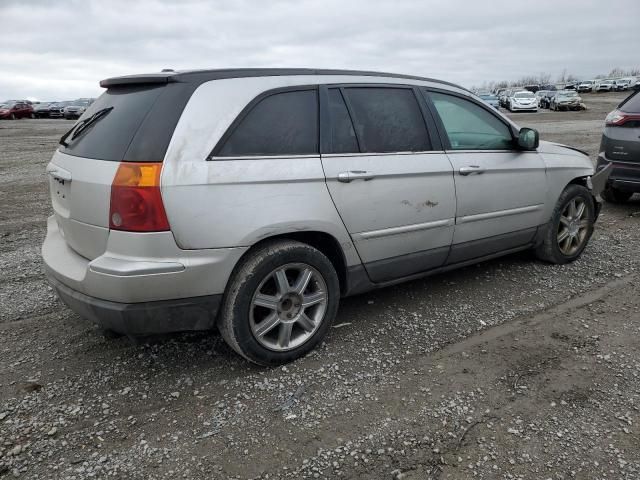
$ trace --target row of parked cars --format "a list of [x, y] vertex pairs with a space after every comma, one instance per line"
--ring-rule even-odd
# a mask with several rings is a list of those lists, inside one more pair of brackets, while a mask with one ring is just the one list
[[33, 102], [26, 100], [8, 100], [0, 103], [0, 119], [40, 118], [54, 118], [75, 119], [79, 118], [95, 99], [91, 98], [80, 98], [72, 101], [54, 102]]
[[512, 112], [519, 111], [524, 111], [537, 112], [539, 108], [547, 108], [555, 111], [562, 110], [580, 110], [585, 108], [581, 98], [575, 90], [539, 90], [535, 93], [521, 88], [516, 88], [512, 89], [504, 89], [500, 90], [494, 94], [486, 92], [479, 92], [479, 97], [488, 104], [497, 109], [501, 107], [505, 108]]

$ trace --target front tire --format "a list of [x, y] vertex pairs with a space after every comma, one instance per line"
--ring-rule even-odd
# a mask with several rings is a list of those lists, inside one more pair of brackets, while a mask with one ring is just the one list
[[278, 240], [266, 243], [248, 254], [236, 268], [230, 279], [217, 323], [222, 336], [231, 348], [251, 362], [265, 366], [274, 366], [290, 362], [308, 353], [321, 341], [326, 334], [337, 313], [340, 294], [338, 276], [330, 260], [318, 250], [301, 242], [286, 240]]
[[610, 203], [621, 204], [626, 202], [633, 196], [633, 192], [629, 192], [620, 190], [609, 185], [607, 185], [605, 189], [602, 191], [601, 195], [604, 200]]
[[582, 253], [593, 233], [595, 218], [595, 209], [594, 200], [589, 190], [582, 185], [572, 184], [567, 186], [560, 196], [554, 209], [552, 217], [541, 244], [536, 249], [536, 254], [539, 259], [556, 264], [565, 264], [576, 260]]

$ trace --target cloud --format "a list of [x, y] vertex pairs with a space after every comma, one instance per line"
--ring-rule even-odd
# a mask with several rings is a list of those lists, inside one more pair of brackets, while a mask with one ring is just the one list
[[3, 28], [0, 43], [0, 98], [66, 99], [100, 94], [99, 80], [110, 76], [155, 71], [165, 68], [185, 69], [260, 66], [370, 69], [435, 77], [469, 86], [491, 80], [509, 79], [546, 72], [555, 77], [564, 70], [580, 77], [590, 77], [617, 67], [638, 67], [640, 1], [620, 0], [603, 9], [600, 1], [581, 0], [579, 9], [570, 2], [540, 1], [531, 4], [503, 1], [496, 2], [397, 0], [388, 2], [335, 0], [223, 1], [190, 0], [181, 2], [154, 0], [34, 0], [30, 1], [4, 0], [0, 4], [0, 17]]

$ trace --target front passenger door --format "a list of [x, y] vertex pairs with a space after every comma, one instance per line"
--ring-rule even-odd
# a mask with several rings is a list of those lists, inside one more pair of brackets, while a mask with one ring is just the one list
[[538, 226], [544, 223], [542, 216], [546, 195], [546, 171], [544, 161], [536, 151], [517, 150], [511, 128], [506, 122], [487, 108], [463, 96], [439, 91], [428, 91], [428, 95], [437, 114], [447, 154], [453, 166], [457, 200], [456, 222], [452, 247], [448, 263], [455, 263], [526, 245], [532, 241]]

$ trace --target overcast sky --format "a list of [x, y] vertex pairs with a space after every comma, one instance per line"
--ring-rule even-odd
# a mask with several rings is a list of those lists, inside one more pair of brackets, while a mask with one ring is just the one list
[[581, 78], [608, 73], [613, 67], [640, 68], [640, 0], [559, 1], [405, 0], [382, 1], [366, 0], [289, 1], [209, 0], [174, 1], [152, 0], [0, 0], [0, 100], [12, 98], [59, 100], [99, 95], [98, 80], [117, 75], [158, 71], [163, 68], [181, 69], [266, 66], [369, 69], [427, 76], [455, 82], [468, 87], [492, 80], [513, 79], [526, 75], [548, 72], [555, 79], [564, 70]]

